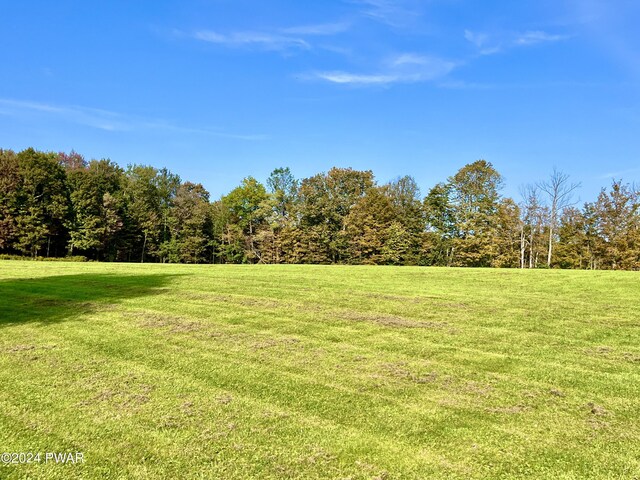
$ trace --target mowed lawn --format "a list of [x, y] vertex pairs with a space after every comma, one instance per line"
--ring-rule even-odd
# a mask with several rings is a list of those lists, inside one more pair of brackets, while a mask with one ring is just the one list
[[640, 478], [640, 273], [327, 266], [192, 266], [0, 261], [0, 448], [1, 452], [83, 452], [85, 461], [82, 465], [0, 465], [0, 478], [173, 479], [208, 478], [464, 479], [509, 478]]

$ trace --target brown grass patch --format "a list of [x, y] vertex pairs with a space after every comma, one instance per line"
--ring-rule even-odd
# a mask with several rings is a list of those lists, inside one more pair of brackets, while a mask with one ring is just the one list
[[625, 352], [619, 353], [615, 351], [612, 347], [604, 346], [599, 346], [595, 347], [589, 348], [584, 349], [584, 353], [589, 356], [602, 357], [611, 360], [626, 362], [636, 363], [640, 363], [640, 354], [635, 353], [631, 352]]
[[290, 338], [266, 339], [252, 344], [251, 348], [255, 350], [265, 349], [283, 346], [285, 347], [300, 344], [300, 339], [292, 337]]
[[109, 405], [113, 408], [120, 409], [124, 411], [129, 411], [134, 410], [147, 403], [151, 400], [151, 394], [155, 388], [151, 385], [145, 384], [139, 384], [132, 387], [127, 386], [120, 390], [115, 390], [111, 388], [104, 389], [88, 399], [80, 402], [80, 406], [87, 406], [101, 403], [105, 403]]
[[469, 381], [462, 385], [462, 390], [477, 396], [488, 397], [493, 391], [493, 387], [486, 383], [482, 383], [474, 381]]
[[332, 462], [336, 460], [336, 456], [319, 447], [313, 449], [310, 453], [302, 458], [302, 463], [311, 464], [327, 464]]
[[558, 389], [550, 389], [549, 392], [552, 395], [557, 397], [561, 397], [561, 398], [566, 396], [564, 392]]
[[417, 373], [411, 370], [406, 362], [398, 362], [396, 363], [385, 363], [380, 365], [381, 370], [385, 372], [389, 376], [409, 381], [418, 384], [434, 383], [438, 378], [438, 374], [434, 372], [422, 373]]
[[5, 349], [5, 352], [10, 353], [31, 352], [37, 350], [52, 350], [57, 348], [57, 345], [43, 345], [39, 346], [35, 345], [26, 345], [18, 344]]
[[592, 415], [599, 416], [605, 416], [609, 415], [609, 412], [603, 407], [594, 403], [595, 402], [589, 402], [586, 406], [586, 407]]
[[129, 313], [126, 315], [130, 316], [141, 317], [142, 319], [138, 324], [139, 327], [153, 329], [167, 329], [169, 333], [188, 333], [202, 330], [203, 326], [201, 323], [188, 320], [182, 317], [156, 313], [143, 312], [139, 314]]
[[531, 410], [531, 407], [523, 404], [520, 404], [512, 406], [497, 407], [487, 408], [486, 411], [490, 413], [505, 414], [513, 415], [514, 414], [519, 414]]
[[251, 307], [257, 307], [271, 309], [278, 308], [291, 305], [277, 300], [264, 298], [248, 297], [244, 296], [209, 293], [197, 292], [185, 292], [182, 297], [193, 300], [203, 301], [207, 303], [228, 303], [236, 305]]
[[419, 304], [431, 304], [440, 307], [458, 309], [464, 309], [469, 308], [467, 304], [460, 302], [452, 302], [447, 300], [446, 298], [434, 296], [407, 296], [370, 292], [362, 294], [362, 296], [378, 300], [391, 301], [395, 302]]
[[366, 312], [349, 311], [339, 313], [339, 317], [343, 319], [349, 320], [371, 322], [390, 327], [403, 328], [443, 329], [449, 327], [449, 324], [445, 322], [437, 322], [421, 321], [393, 315], [387, 314], [382, 314]]
[[381, 300], [394, 301], [404, 302], [411, 301], [419, 300], [419, 297], [408, 297], [399, 295], [395, 295], [382, 293], [369, 292], [363, 294], [364, 297]]

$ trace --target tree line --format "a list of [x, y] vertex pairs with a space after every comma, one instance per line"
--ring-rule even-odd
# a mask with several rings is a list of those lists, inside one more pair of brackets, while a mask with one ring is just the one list
[[415, 180], [407, 175], [380, 186], [371, 172], [338, 167], [300, 180], [295, 178], [288, 167], [275, 169], [264, 184], [249, 176], [228, 194], [212, 201], [203, 185], [182, 180], [170, 171], [143, 165], [129, 165], [125, 170], [108, 159], [86, 161], [79, 153], [40, 152], [31, 148], [18, 152], [0, 149], [0, 253], [47, 257], [82, 256], [92, 260], [109, 261], [193, 263], [282, 263], [418, 265], [527, 268], [640, 269], [640, 189], [616, 179], [608, 188], [603, 188], [595, 201], [578, 206], [573, 197], [580, 185], [571, 182], [568, 175], [555, 169], [546, 180], [522, 187], [519, 202], [502, 195], [503, 178], [490, 163], [482, 159], [465, 166], [445, 181], [432, 187], [423, 198]]

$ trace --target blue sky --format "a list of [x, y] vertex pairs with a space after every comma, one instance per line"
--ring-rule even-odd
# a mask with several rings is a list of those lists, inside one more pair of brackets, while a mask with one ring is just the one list
[[0, 44], [0, 147], [18, 150], [29, 146], [57, 151], [74, 149], [89, 158], [110, 158], [120, 164], [140, 163], [169, 168], [186, 180], [201, 181], [215, 198], [229, 191], [249, 174], [263, 181], [274, 167], [289, 166], [299, 179], [335, 166], [372, 169], [380, 183], [408, 173], [416, 178], [424, 193], [467, 163], [484, 157], [506, 177], [505, 193], [517, 197], [518, 186], [546, 177], [554, 166], [582, 182], [581, 200], [591, 200], [614, 176], [630, 182], [640, 179], [640, 1], [548, 0], [513, 2], [485, 0], [330, 0], [311, 2], [288, 0], [198, 0], [139, 2], [113, 0], [108, 2], [4, 0]]

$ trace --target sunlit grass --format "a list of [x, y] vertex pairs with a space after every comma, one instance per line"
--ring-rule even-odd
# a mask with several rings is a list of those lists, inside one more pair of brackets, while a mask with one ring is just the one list
[[640, 279], [634, 272], [478, 270], [389, 267], [258, 266], [193, 266], [0, 262], [0, 450], [7, 452], [84, 452], [84, 465], [0, 465], [1, 478], [554, 478], [633, 478], [640, 475]]

